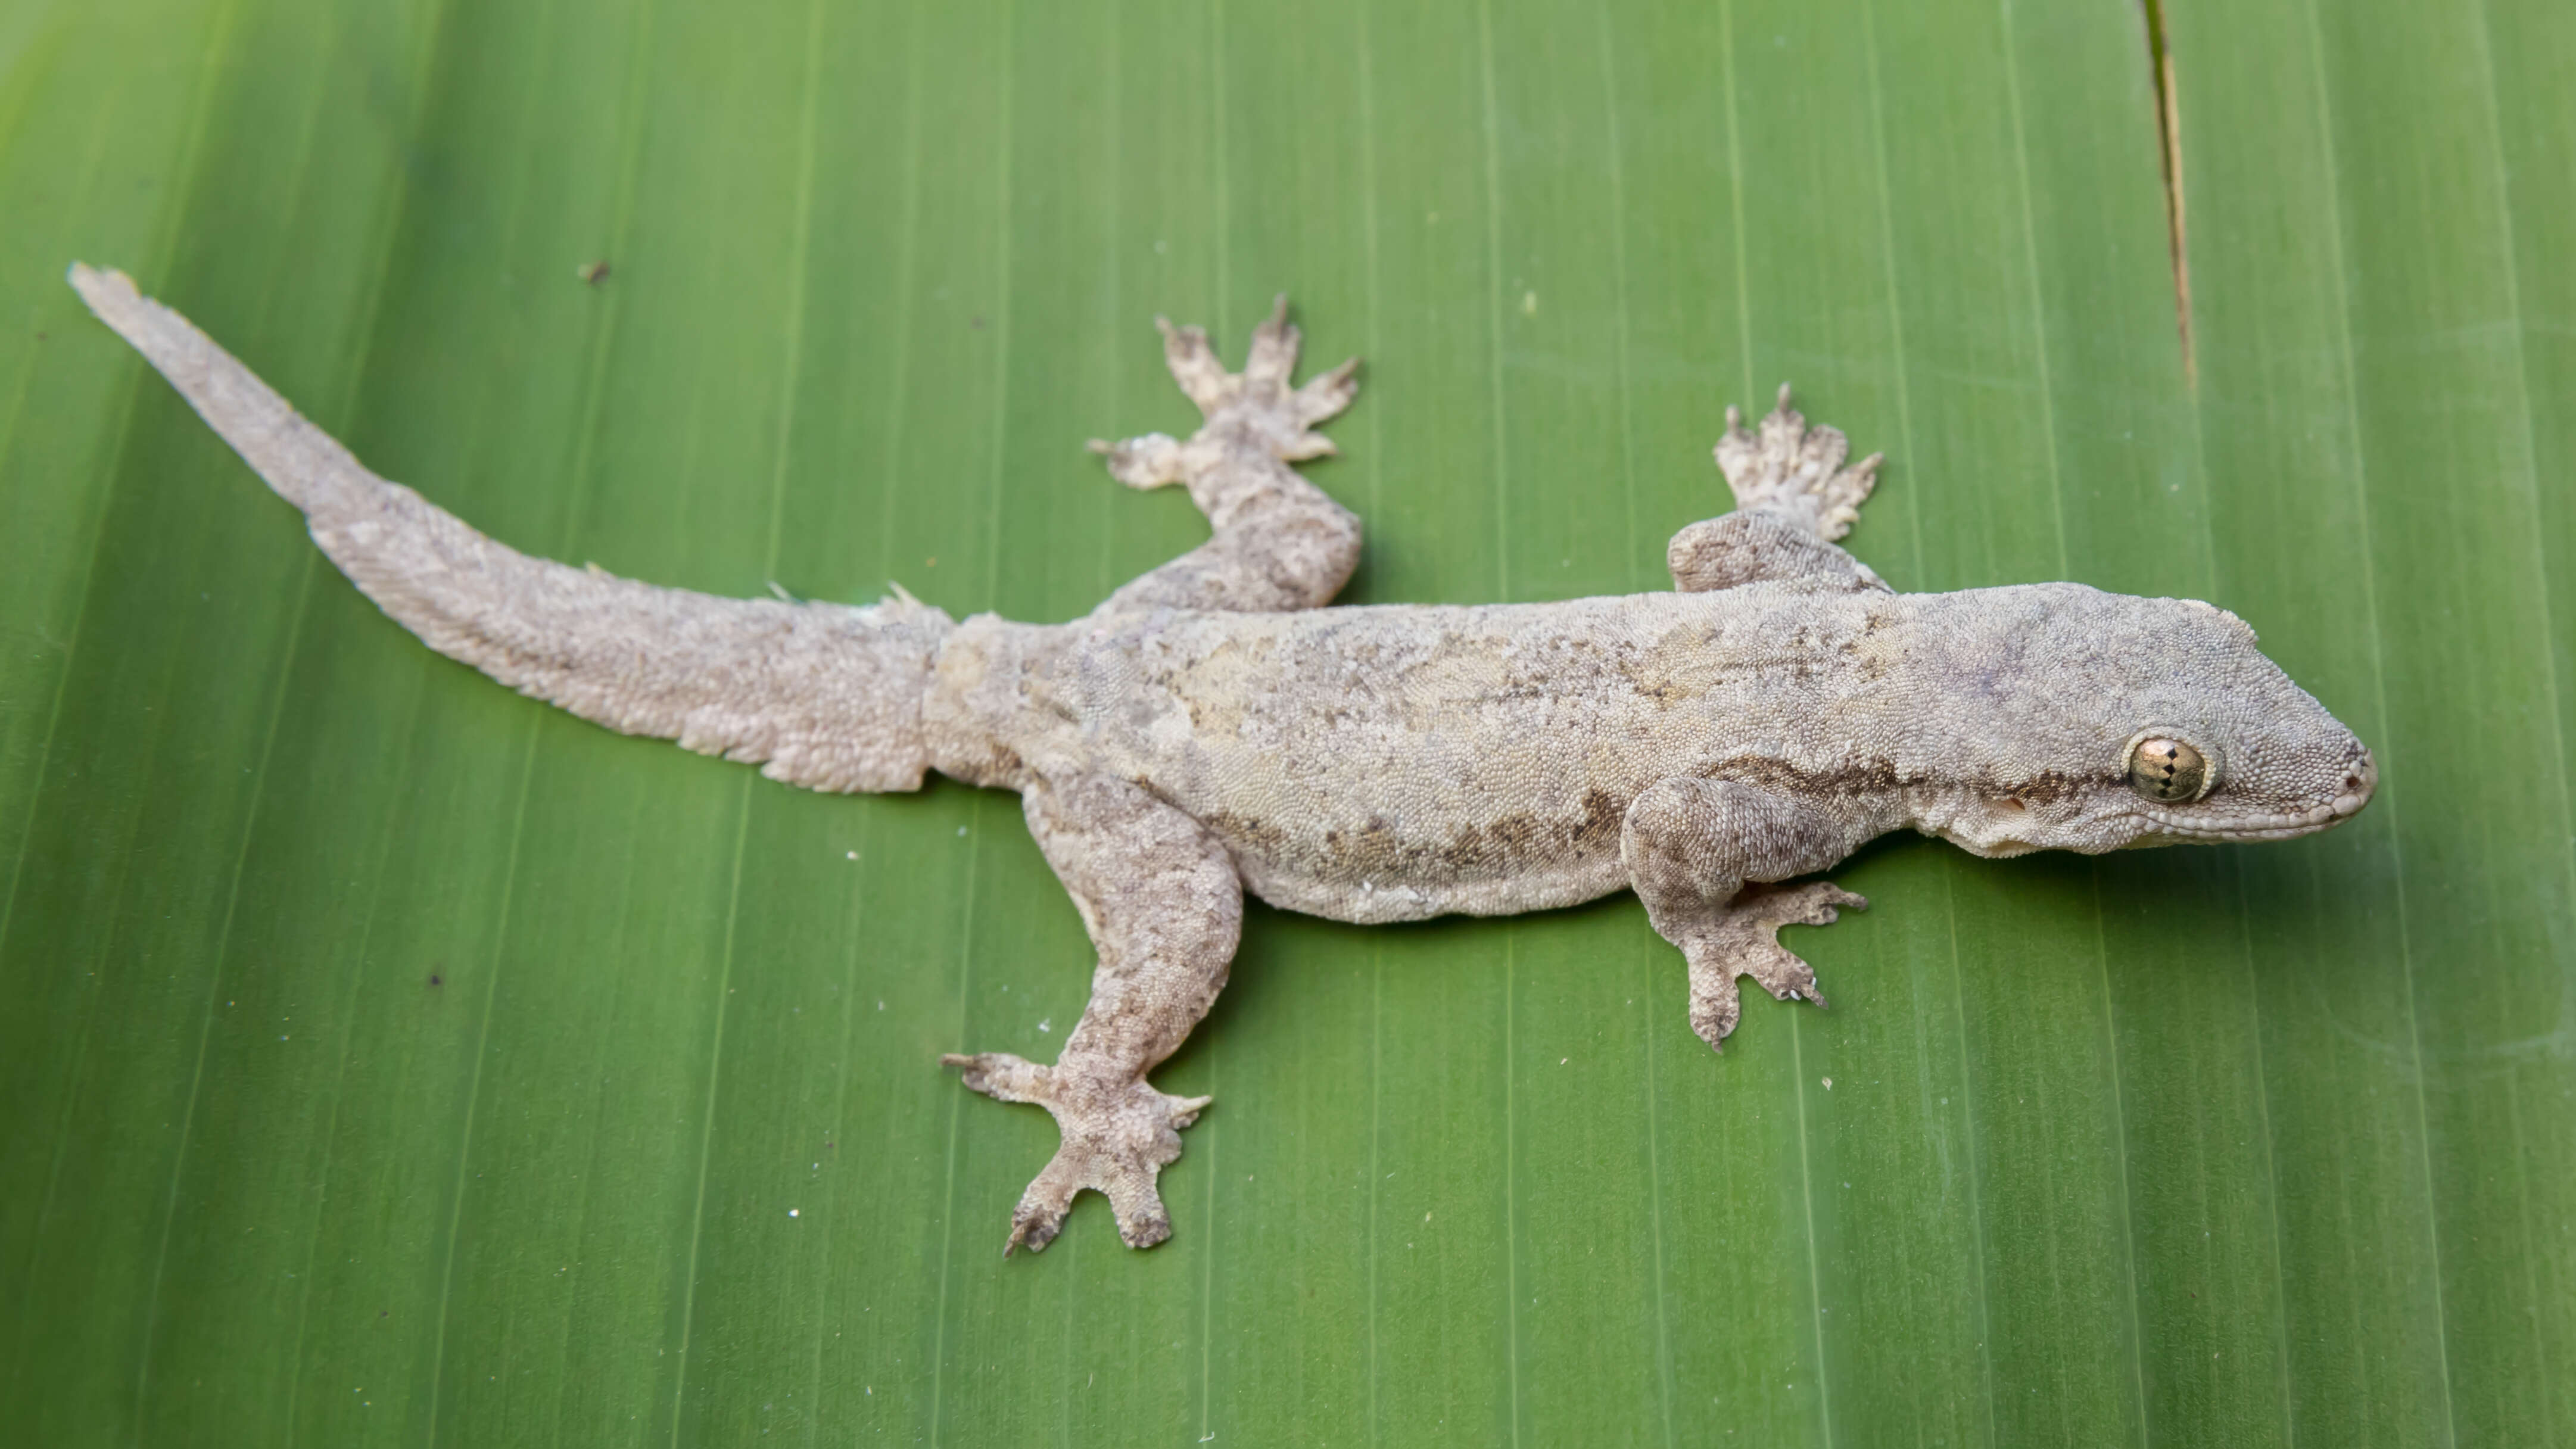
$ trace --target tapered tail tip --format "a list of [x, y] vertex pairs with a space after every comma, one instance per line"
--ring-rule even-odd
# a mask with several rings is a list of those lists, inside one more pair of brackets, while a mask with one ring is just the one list
[[128, 298], [138, 295], [131, 279], [119, 270], [95, 268], [76, 260], [69, 265], [66, 275], [67, 283], [95, 308], [101, 304], [103, 295], [121, 293]]
[[67, 267], [66, 280], [96, 315], [122, 332], [126, 329], [117, 322], [120, 316], [131, 318], [146, 303], [133, 280], [126, 274], [114, 268], [96, 268], [75, 260]]

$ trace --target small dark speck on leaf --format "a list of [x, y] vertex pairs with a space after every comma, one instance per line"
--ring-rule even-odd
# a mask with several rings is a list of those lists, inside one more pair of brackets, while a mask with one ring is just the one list
[[986, 326], [986, 319], [978, 314], [970, 319], [970, 325], [973, 329], [980, 330]]
[[606, 279], [610, 274], [611, 266], [606, 260], [594, 260], [583, 264], [576, 271], [577, 278], [586, 284], [595, 286]]
[[434, 988], [439, 987], [443, 985], [443, 979], [441, 975], [434, 973], [429, 976], [429, 985]]

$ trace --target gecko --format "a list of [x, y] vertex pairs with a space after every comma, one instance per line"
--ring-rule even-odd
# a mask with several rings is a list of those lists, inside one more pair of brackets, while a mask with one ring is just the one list
[[871, 606], [710, 596], [524, 556], [370, 470], [200, 331], [117, 272], [73, 265], [70, 283], [271, 487], [305, 514], [312, 539], [363, 593], [437, 652], [603, 726], [761, 767], [772, 780], [829, 792], [916, 791], [930, 772], [1019, 794], [1030, 833], [1078, 911], [1096, 954], [1088, 1003], [1053, 1064], [996, 1051], [944, 1055], [970, 1089], [1051, 1112], [1061, 1144], [1015, 1205], [1004, 1250], [1045, 1248], [1083, 1189], [1106, 1195], [1124, 1243], [1147, 1249], [1171, 1235], [1157, 1179], [1211, 1098], [1170, 1096], [1149, 1083], [1226, 985], [1248, 894], [1284, 909], [1360, 924], [1548, 910], [1631, 889], [1686, 965], [1690, 1028], [1714, 1049], [1738, 1026], [1740, 977], [1780, 999], [1826, 1004], [1811, 968], [1776, 939], [1784, 925], [1825, 925], [1867, 901], [1818, 877], [1876, 836], [1909, 828], [1986, 856], [2290, 838], [2338, 825], [2367, 805], [2378, 780], [2371, 751], [2262, 653], [2248, 624], [2205, 601], [2118, 595], [2067, 582], [1903, 594], [1840, 545], [1873, 488], [1881, 455], [1850, 462], [1846, 437], [1795, 412], [1787, 388], [1755, 427], [1730, 406], [1715, 456], [1736, 507], [1672, 536], [1669, 592], [1508, 604], [1330, 606], [1361, 551], [1360, 521], [1292, 466], [1336, 451], [1318, 428], [1355, 400], [1357, 359], [1297, 384], [1298, 335], [1283, 296], [1230, 373], [1201, 329], [1158, 320], [1170, 373], [1204, 419], [1195, 433], [1090, 445], [1129, 488], [1185, 487], [1212, 535], [1066, 624], [952, 617], [900, 588]]

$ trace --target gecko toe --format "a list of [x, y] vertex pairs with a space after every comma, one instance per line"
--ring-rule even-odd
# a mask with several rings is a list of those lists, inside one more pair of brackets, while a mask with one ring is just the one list
[[1155, 320], [1164, 338], [1167, 367], [1180, 387], [1205, 412], [1224, 404], [1237, 384], [1226, 372], [1204, 329], [1196, 326], [1176, 327], [1160, 316]]
[[1152, 1200], [1145, 1210], [1118, 1214], [1118, 1227], [1122, 1241], [1130, 1248], [1142, 1250], [1156, 1246], [1170, 1238], [1172, 1230], [1169, 1217], [1157, 1194], [1151, 1194]]
[[1160, 1164], [1132, 1161], [1110, 1164], [1099, 1187], [1110, 1198], [1121, 1239], [1129, 1248], [1147, 1249], [1168, 1240], [1172, 1232], [1171, 1219], [1159, 1195], [1156, 1182]]
[[1775, 947], [1746, 963], [1748, 973], [1776, 1000], [1802, 999], [1824, 1008], [1827, 1004], [1812, 969], [1802, 960], [1782, 949]]
[[1010, 1235], [1005, 1247], [1005, 1257], [1023, 1245], [1033, 1252], [1041, 1252], [1060, 1232], [1074, 1197], [1086, 1184], [1080, 1160], [1073, 1155], [1069, 1144], [1057, 1152], [1038, 1176], [1031, 1182], [1014, 1208]]
[[1714, 1051], [1722, 1053], [1724, 1040], [1736, 1029], [1742, 1010], [1733, 971], [1707, 968], [1695, 957], [1691, 962], [1689, 1019], [1694, 1033]]
[[1044, 1104], [1051, 1095], [1050, 1069], [1008, 1053], [950, 1054], [942, 1055], [941, 1065], [961, 1069], [961, 1079], [968, 1088], [1003, 1101]]
[[1111, 443], [1095, 439], [1089, 444], [1090, 450], [1106, 459], [1107, 469], [1115, 480], [1131, 488], [1149, 490], [1185, 481], [1189, 463], [1184, 445], [1166, 434], [1152, 433]]
[[1354, 356], [1335, 368], [1311, 379], [1295, 392], [1293, 405], [1299, 425], [1308, 427], [1337, 415], [1348, 407], [1356, 396], [1359, 359]]
[[1286, 386], [1295, 366], [1301, 342], [1300, 330], [1288, 320], [1288, 303], [1284, 293], [1275, 297], [1273, 313], [1255, 328], [1243, 375], [1244, 381], [1253, 386], [1276, 390]]
[[1011, 1256], [1018, 1248], [1025, 1247], [1033, 1253], [1043, 1252], [1060, 1232], [1066, 1212], [1065, 1208], [1033, 1209], [1024, 1203], [1014, 1215], [1012, 1229], [1004, 1249], [1004, 1257]]
[[1830, 925], [1837, 919], [1840, 908], [1867, 909], [1867, 899], [1827, 882], [1812, 882], [1794, 886], [1749, 886], [1736, 900], [1735, 908], [1759, 926], [1770, 931], [1786, 925]]

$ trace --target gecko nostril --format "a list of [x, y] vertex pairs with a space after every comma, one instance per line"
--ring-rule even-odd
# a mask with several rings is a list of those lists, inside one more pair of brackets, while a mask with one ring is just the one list
[[2365, 752], [2357, 767], [2348, 772], [2343, 781], [2344, 790], [2330, 805], [2335, 818], [2348, 818], [2364, 807], [2375, 792], [2376, 774], [2373, 763]]

